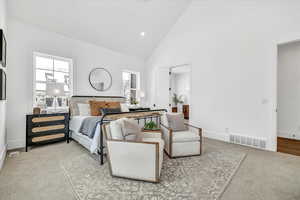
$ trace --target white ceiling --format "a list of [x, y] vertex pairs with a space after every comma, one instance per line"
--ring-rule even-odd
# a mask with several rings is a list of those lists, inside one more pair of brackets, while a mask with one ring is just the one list
[[[143, 59], [147, 58], [176, 21], [187, 6], [191, 0], [8, 0], [8, 10], [9, 16], [54, 32], [60, 33], [66, 36], [103, 46], [107, 48], [131, 55], [137, 56]], [[145, 32], [145, 37], [140, 36], [140, 32]]]

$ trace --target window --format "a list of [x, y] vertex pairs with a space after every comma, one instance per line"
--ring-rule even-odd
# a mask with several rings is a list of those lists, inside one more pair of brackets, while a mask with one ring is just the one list
[[[72, 95], [73, 88], [72, 85], [72, 59], [64, 58], [38, 53], [34, 53], [34, 105], [44, 109], [50, 109], [54, 107], [54, 101], [56, 100], [55, 106], [60, 109], [68, 107], [68, 97]], [[49, 91], [47, 91], [47, 87], [51, 88], [50, 87], [53, 83], [60, 86], [61, 90], [59, 96], [57, 96], [57, 99], [53, 98], [56, 96], [49, 95]]]
[[140, 81], [139, 72], [123, 71], [122, 75], [123, 83], [123, 89], [124, 95], [128, 104], [138, 104], [139, 99], [138, 94], [140, 87]]

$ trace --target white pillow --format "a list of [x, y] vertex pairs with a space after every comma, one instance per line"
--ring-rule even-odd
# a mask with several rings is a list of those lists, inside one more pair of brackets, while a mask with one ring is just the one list
[[123, 118], [113, 121], [111, 121], [109, 127], [110, 125], [110, 129], [111, 137], [112, 139], [123, 140], [124, 138], [122, 129], [123, 125], [123, 121], [127, 119], [128, 118]]
[[168, 122], [169, 127], [173, 130], [176, 131], [185, 131], [187, 129], [184, 123], [184, 117], [183, 113], [167, 113], [166, 115]]
[[123, 136], [125, 139], [126, 140], [132, 140], [141, 141], [143, 136], [141, 131], [141, 127], [138, 124], [136, 120], [132, 119], [125, 119], [127, 120], [123, 120], [122, 127]]
[[129, 109], [127, 104], [126, 103], [122, 103], [120, 104], [121, 110], [121, 112], [129, 112]]
[[165, 112], [161, 117], [161, 122], [164, 126], [169, 127], [169, 125], [166, 114]]
[[88, 104], [78, 103], [79, 115], [82, 116], [89, 116], [91, 115], [90, 110], [90, 105]]

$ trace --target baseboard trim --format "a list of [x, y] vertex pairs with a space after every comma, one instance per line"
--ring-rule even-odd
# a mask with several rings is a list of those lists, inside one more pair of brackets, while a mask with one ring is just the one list
[[10, 150], [14, 149], [23, 148], [25, 147], [25, 141], [23, 140], [8, 140], [7, 143], [7, 149]]
[[[204, 130], [203, 132], [203, 136], [208, 138], [217, 140], [229, 143], [232, 143], [229, 140], [229, 133], [213, 131], [208, 130]], [[270, 149], [268, 145], [268, 143], [271, 141], [266, 140], [266, 147], [265, 149], [261, 149], [259, 150], [273, 151], [275, 150]], [[255, 148], [255, 147], [239, 144], [237, 145], [241, 145], [246, 147]], [[235, 133], [237, 135], [241, 135], [246, 136], [248, 135]], [[252, 136], [247, 136], [250, 137], [254, 137]]]
[[229, 135], [226, 133], [219, 132], [215, 131], [208, 130], [204, 130], [203, 132], [203, 136], [208, 138], [222, 141], [229, 142]]
[[7, 149], [7, 145], [5, 145], [3, 150], [2, 151], [1, 153], [0, 151], [0, 171], [4, 165], [5, 160], [6, 156]]

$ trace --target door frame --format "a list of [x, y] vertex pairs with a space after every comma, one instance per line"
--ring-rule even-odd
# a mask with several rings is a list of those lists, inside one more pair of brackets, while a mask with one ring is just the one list
[[[170, 75], [169, 78], [170, 89], [169, 92], [169, 105], [171, 110], [172, 108], [172, 81], [171, 77], [172, 73], [172, 69], [178, 68], [181, 67], [188, 67], [189, 69], [189, 77], [190, 75], [189, 84], [190, 89], [189, 93], [190, 97], [190, 101], [189, 103], [191, 109], [191, 100], [192, 99], [191, 97], [192, 86], [191, 82], [192, 84], [192, 68], [191, 64], [181, 64], [179, 65], [173, 66], [169, 68]], [[190, 108], [190, 112], [191, 110]]]
[[277, 134], [278, 121], [277, 123], [278, 114], [277, 110], [278, 106], [278, 57], [279, 47], [280, 45], [292, 43], [300, 41], [300, 33], [296, 33], [298, 34], [289, 35], [282, 39], [277, 41], [274, 46], [273, 57], [274, 57], [273, 62], [272, 75], [271, 82], [272, 80], [271, 87], [272, 85], [271, 100], [272, 98], [273, 102], [271, 105], [271, 112], [272, 110], [271, 117], [270, 129], [271, 131], [270, 140], [268, 140], [272, 143], [268, 146], [270, 146], [270, 150], [277, 152], [277, 140], [278, 132]]

